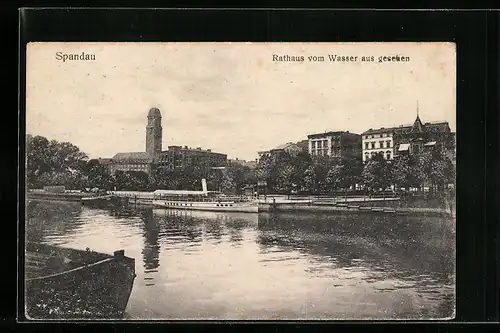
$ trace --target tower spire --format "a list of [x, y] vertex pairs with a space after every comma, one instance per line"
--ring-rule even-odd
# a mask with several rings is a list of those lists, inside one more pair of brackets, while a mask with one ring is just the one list
[[417, 107], [416, 112], [417, 110], [417, 116], [415, 120], [412, 128], [412, 132], [422, 132], [423, 130], [423, 125], [419, 117], [419, 103], [417, 99]]

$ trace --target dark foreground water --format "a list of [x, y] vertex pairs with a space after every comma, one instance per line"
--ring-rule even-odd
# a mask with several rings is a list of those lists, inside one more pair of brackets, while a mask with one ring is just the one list
[[443, 218], [360, 215], [222, 213], [148, 209], [124, 211], [91, 209], [76, 203], [46, 202], [31, 202], [27, 208], [26, 234], [28, 240], [69, 247], [110, 253], [118, 249], [124, 249], [126, 255], [135, 258], [137, 276], [127, 309], [126, 318], [133, 319], [437, 319], [453, 318], [455, 306], [455, 221]]

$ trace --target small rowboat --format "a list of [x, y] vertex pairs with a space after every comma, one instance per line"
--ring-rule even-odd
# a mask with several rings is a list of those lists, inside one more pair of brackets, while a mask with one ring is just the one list
[[46, 245], [37, 243], [27, 243], [25, 257], [25, 301], [26, 317], [30, 319], [76, 319], [121, 318], [126, 308], [132, 289], [135, 277], [135, 260], [125, 256], [123, 250], [115, 251], [113, 255], [95, 252], [89, 250], [85, 251]]

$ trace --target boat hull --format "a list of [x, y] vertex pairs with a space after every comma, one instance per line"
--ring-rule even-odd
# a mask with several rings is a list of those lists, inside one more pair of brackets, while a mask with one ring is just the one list
[[219, 202], [203, 202], [181, 201], [157, 200], [153, 200], [153, 206], [157, 207], [174, 209], [195, 210], [209, 211], [228, 212], [237, 212], [258, 213], [258, 202], [232, 202], [234, 201], [226, 202], [223, 201]]
[[[101, 319], [122, 318], [132, 290], [135, 277], [135, 259], [123, 256], [123, 251], [117, 251], [114, 256], [102, 254], [98, 261], [75, 269], [38, 278], [26, 279], [25, 287], [26, 315], [28, 319]], [[63, 250], [66, 251], [87, 252], [68, 249]], [[44, 245], [44, 251], [48, 247]]]

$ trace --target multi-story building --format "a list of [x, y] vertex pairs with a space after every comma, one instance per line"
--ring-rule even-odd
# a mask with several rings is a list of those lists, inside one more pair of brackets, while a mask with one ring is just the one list
[[296, 145], [300, 147], [302, 152], [309, 153], [309, 140], [305, 139], [307, 140], [302, 140], [296, 143]]
[[113, 156], [109, 161], [105, 163], [111, 173], [113, 174], [117, 171], [140, 171], [150, 173], [152, 168], [153, 159], [148, 153], [144, 152], [133, 152], [129, 153], [118, 153]]
[[278, 146], [277, 147], [267, 151], [259, 151], [258, 153], [259, 159], [263, 157], [264, 156], [272, 157], [273, 156], [277, 156], [281, 153], [285, 152], [291, 155], [291, 156], [295, 156], [304, 150], [297, 144], [292, 142], [289, 142]]
[[338, 158], [344, 157], [361, 158], [361, 137], [359, 134], [351, 133], [348, 131], [333, 131], [329, 132], [313, 134], [308, 135], [308, 152], [312, 157], [319, 156], [326, 156]]
[[230, 166], [234, 165], [238, 165], [250, 168], [251, 169], [255, 169], [257, 165], [257, 159], [252, 161], [243, 160], [238, 158], [234, 159], [228, 159], [227, 161], [227, 165]]
[[367, 161], [375, 155], [379, 153], [383, 154], [384, 158], [391, 160], [399, 155], [410, 154], [417, 154], [428, 149], [442, 149], [450, 156], [454, 155], [455, 143], [455, 135], [450, 129], [448, 122], [443, 121], [422, 123], [418, 115], [413, 124], [405, 125], [394, 127], [374, 129], [370, 129], [362, 134], [363, 161]]
[[100, 163], [106, 166], [113, 175], [117, 171], [140, 171], [148, 173], [152, 172], [153, 163], [162, 149], [162, 135], [161, 114], [159, 109], [155, 108], [151, 108], [148, 113], [147, 117], [148, 121], [146, 128], [146, 152], [131, 152], [117, 153], [110, 159], [99, 159]]
[[383, 127], [378, 129], [370, 129], [361, 134], [362, 136], [362, 152], [363, 162], [367, 161], [372, 157], [379, 153], [383, 155], [385, 159], [392, 160], [394, 157], [394, 128], [385, 128]]
[[118, 171], [140, 171], [150, 173], [157, 166], [166, 167], [170, 169], [182, 169], [194, 165], [205, 167], [220, 167], [226, 165], [227, 157], [225, 154], [216, 153], [209, 150], [203, 150], [199, 147], [194, 149], [186, 146], [169, 146], [167, 151], [162, 151], [162, 119], [160, 110], [156, 108], [149, 109], [147, 118], [148, 120], [146, 128], [146, 152], [133, 152], [117, 153], [110, 159], [99, 159], [100, 163], [108, 168], [111, 173]]
[[219, 167], [224, 167], [227, 163], [227, 155], [219, 153], [213, 152], [209, 149], [205, 150], [200, 147], [194, 148], [186, 146], [169, 146], [167, 151], [162, 151], [158, 156], [155, 162], [157, 167], [164, 167], [171, 170], [178, 169], [184, 169], [193, 166], [197, 166], [202, 168]]

